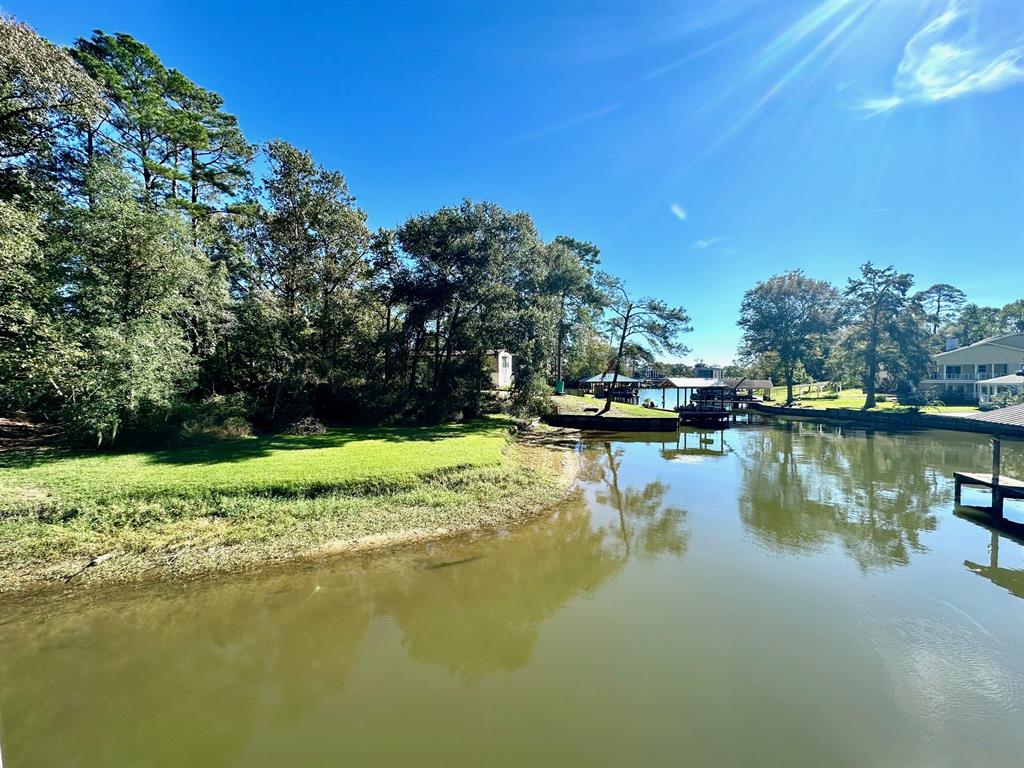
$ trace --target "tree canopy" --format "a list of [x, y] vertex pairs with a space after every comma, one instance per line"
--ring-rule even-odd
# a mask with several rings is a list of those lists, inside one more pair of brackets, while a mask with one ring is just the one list
[[911, 274], [897, 272], [893, 266], [879, 268], [869, 261], [860, 267], [860, 278], [849, 278], [845, 293], [848, 299], [849, 333], [847, 337], [851, 357], [857, 365], [866, 395], [865, 408], [874, 408], [879, 375], [884, 367], [896, 379], [911, 380], [920, 379], [925, 370], [928, 354], [922, 330], [920, 305], [908, 294], [914, 282]]
[[795, 377], [798, 366], [807, 366], [812, 358], [822, 359], [826, 339], [838, 329], [840, 317], [840, 297], [836, 289], [826, 282], [812, 279], [797, 270], [778, 275], [759, 283], [745, 293], [740, 310], [739, 326], [743, 329], [743, 345], [740, 354], [748, 359], [773, 352], [776, 356], [787, 388], [787, 402], [792, 402]]
[[608, 371], [613, 374], [611, 383], [607, 390], [606, 401], [601, 413], [607, 412], [610, 408], [623, 361], [627, 355], [653, 360], [654, 354], [661, 352], [681, 355], [689, 350], [680, 339], [681, 335], [692, 330], [689, 316], [682, 307], [672, 307], [660, 300], [648, 297], [636, 297], [629, 292], [622, 281], [607, 274], [602, 274], [601, 282], [604, 293], [604, 302], [607, 308], [606, 330], [608, 335], [617, 345]]
[[[17, 189], [9, 184], [0, 195], [0, 243], [11, 266], [0, 277], [0, 408], [23, 408], [59, 420], [68, 433], [98, 444], [159, 438], [216, 414], [245, 415], [257, 428], [276, 429], [308, 416], [343, 422], [429, 422], [472, 417], [489, 408], [536, 412], [554, 380], [607, 365], [610, 345], [599, 334], [607, 295], [598, 288], [599, 247], [565, 233], [545, 243], [528, 213], [473, 199], [412, 216], [391, 230], [372, 231], [344, 176], [282, 139], [253, 147], [220, 96], [164, 63], [155, 51], [129, 34], [95, 31], [65, 51], [5, 16], [0, 23], [0, 170], [8, 180], [45, 168]], [[672, 337], [689, 319], [652, 298], [630, 304], [619, 357], [641, 342], [676, 350]], [[493, 391], [489, 369], [498, 349], [512, 353], [515, 380], [508, 398]]]

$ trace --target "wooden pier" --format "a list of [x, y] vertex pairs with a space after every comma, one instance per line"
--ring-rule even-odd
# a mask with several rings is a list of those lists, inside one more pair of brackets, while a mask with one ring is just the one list
[[997, 437], [992, 439], [993, 455], [991, 473], [961, 472], [954, 472], [954, 500], [956, 505], [961, 505], [962, 486], [984, 487], [989, 489], [991, 493], [991, 513], [999, 518], [1003, 518], [1004, 500], [1007, 498], [1024, 500], [1024, 480], [1000, 475], [1001, 461], [1001, 440]]
[[1010, 477], [985, 473], [954, 472], [955, 492], [955, 501], [956, 505], [961, 505], [961, 490], [963, 486], [971, 486], [988, 488], [991, 492], [992, 502], [991, 507], [992, 513], [999, 517], [1003, 517], [1003, 502], [1005, 498], [1018, 499], [1024, 499], [1024, 481]]
[[689, 426], [705, 426], [719, 428], [727, 424], [731, 418], [735, 422], [736, 412], [727, 410], [707, 408], [697, 409], [681, 408], [679, 412], [679, 424]]

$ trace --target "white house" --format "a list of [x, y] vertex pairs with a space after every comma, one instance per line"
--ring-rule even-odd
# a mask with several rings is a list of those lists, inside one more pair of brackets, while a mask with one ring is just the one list
[[1008, 389], [1019, 392], [1024, 390], [1024, 377], [1016, 375], [1024, 366], [1024, 333], [1014, 333], [989, 338], [960, 348], [953, 339], [947, 346], [947, 351], [933, 355], [926, 378], [922, 383], [922, 389], [935, 391], [938, 399], [965, 399], [986, 402], [997, 394]]
[[514, 380], [512, 364], [512, 354], [504, 349], [492, 349], [487, 351], [487, 357], [491, 381], [494, 388], [503, 390], [512, 388]]

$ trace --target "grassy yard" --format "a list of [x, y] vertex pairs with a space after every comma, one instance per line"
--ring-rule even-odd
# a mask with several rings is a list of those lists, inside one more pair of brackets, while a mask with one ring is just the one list
[[113, 557], [83, 575], [101, 571], [114, 578], [132, 578], [141, 570], [201, 572], [299, 555], [336, 542], [415, 531], [460, 530], [510, 521], [537, 511], [556, 497], [560, 484], [548, 451], [532, 451], [509, 440], [507, 421], [496, 419], [430, 428], [369, 428], [335, 429], [316, 437], [278, 436], [219, 441], [177, 450], [126, 453], [64, 452], [53, 450], [0, 452], [0, 591], [36, 581], [66, 577], [94, 558], [110, 553]]
[[[862, 409], [867, 397], [861, 388], [845, 388], [838, 396], [831, 392], [822, 392], [820, 397], [816, 392], [804, 393], [806, 387], [794, 386], [794, 397], [801, 406], [812, 409], [839, 408]], [[944, 406], [924, 406], [920, 409], [926, 413], [941, 413], [977, 411], [977, 407], [968, 405]], [[871, 410], [889, 410], [894, 411], [907, 410], [906, 406], [899, 405], [890, 395], [886, 402], [880, 402]], [[772, 397], [777, 405], [785, 404], [786, 394], [785, 386], [772, 388]]]
[[[564, 395], [552, 398], [559, 415], [597, 415], [586, 409], [602, 408], [605, 401], [589, 396]], [[660, 410], [644, 408], [642, 406], [615, 402], [605, 418], [641, 417], [646, 418], [675, 418], [676, 414]]]

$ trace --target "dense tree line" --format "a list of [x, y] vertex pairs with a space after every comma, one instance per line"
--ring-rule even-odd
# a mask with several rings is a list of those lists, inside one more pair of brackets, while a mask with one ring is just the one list
[[[601, 274], [597, 247], [565, 235], [545, 243], [528, 214], [470, 200], [411, 218], [392, 230], [372, 231], [344, 177], [283, 140], [253, 146], [219, 96], [165, 65], [149, 47], [128, 35], [98, 31], [63, 50], [11, 17], [0, 18], [0, 411], [24, 409], [59, 422], [71, 433], [101, 445], [132, 436], [170, 435], [231, 420], [274, 429], [308, 416], [347, 422], [432, 422], [474, 416], [493, 403], [488, 370], [489, 350], [506, 349], [514, 354], [513, 409], [536, 409], [549, 382], [599, 370], [618, 371], [628, 355], [652, 356], [638, 343], [611, 348], [603, 336], [605, 308], [619, 298], [601, 287], [618, 284]], [[651, 325], [643, 336], [666, 349], [678, 349], [677, 341]], [[651, 306], [685, 319], [685, 312], [644, 299]]]
[[965, 293], [950, 284], [938, 284], [913, 293], [913, 275], [899, 272], [892, 266], [881, 268], [867, 261], [841, 291], [825, 281], [811, 279], [798, 270], [771, 277], [745, 292], [738, 323], [744, 332], [738, 370], [749, 376], [771, 376], [787, 385], [787, 401], [792, 401], [795, 382], [829, 380], [865, 388], [867, 409], [874, 406], [878, 389], [894, 391], [908, 402], [924, 402], [929, 394], [919, 390], [931, 354], [942, 352], [948, 339], [956, 339], [961, 346], [1001, 334], [1024, 332], [1024, 300], [1017, 300], [1001, 308], [982, 307], [967, 303]]

